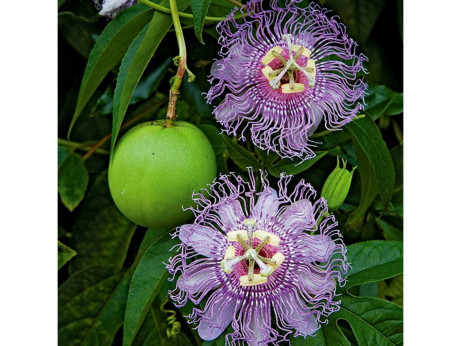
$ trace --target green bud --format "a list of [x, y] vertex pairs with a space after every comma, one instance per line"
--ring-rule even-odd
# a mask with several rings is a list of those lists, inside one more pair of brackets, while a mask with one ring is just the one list
[[336, 167], [333, 171], [328, 177], [325, 182], [321, 192], [321, 196], [327, 200], [328, 206], [330, 211], [336, 210], [339, 208], [346, 198], [349, 191], [355, 167], [350, 172], [346, 168], [347, 161], [343, 160], [343, 166], [341, 169], [339, 159], [338, 157], [338, 162]]

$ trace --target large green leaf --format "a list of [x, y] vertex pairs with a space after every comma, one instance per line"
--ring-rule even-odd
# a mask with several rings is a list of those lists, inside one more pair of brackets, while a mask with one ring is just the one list
[[403, 111], [403, 93], [399, 93], [395, 92], [386, 86], [382, 85], [371, 85], [367, 91], [367, 95], [365, 99], [366, 106], [366, 110], [367, 114], [371, 116], [374, 120], [378, 119], [382, 115], [386, 115], [391, 116], [401, 114]]
[[62, 243], [58, 240], [58, 270], [77, 254], [74, 250], [67, 246]]
[[58, 290], [58, 334], [59, 344], [68, 346], [81, 345], [111, 345], [116, 334], [123, 322], [123, 313], [125, 309], [130, 277], [129, 273], [123, 274], [116, 268], [108, 266], [104, 267], [90, 267], [83, 270], [70, 277]]
[[[172, 25], [171, 15], [159, 12], [155, 12], [150, 22], [140, 31], [131, 44], [122, 60], [114, 93], [113, 108], [113, 119], [111, 143], [111, 153], [113, 149], [123, 120], [134, 91], [147, 65], [151, 59], [157, 48]], [[185, 0], [178, 0], [178, 10], [185, 8], [188, 2]], [[164, 0], [159, 4], [163, 6], [168, 6], [169, 0]]]
[[191, 11], [193, 16], [194, 26], [194, 31], [199, 41], [204, 44], [202, 36], [205, 19], [211, 0], [190, 0]]
[[380, 130], [369, 116], [349, 123], [346, 127], [349, 133], [357, 155], [358, 163], [358, 169], [361, 181], [361, 197], [359, 206], [351, 215], [349, 222], [352, 223], [362, 217], [379, 192], [383, 203], [384, 208], [386, 208], [391, 199], [394, 187], [395, 179], [394, 165], [390, 154], [385, 142], [383, 141]]
[[107, 177], [107, 172], [103, 172], [96, 180], [91, 187], [86, 198], [77, 214], [72, 232], [72, 239], [71, 245], [78, 253], [70, 265], [71, 272], [75, 272], [89, 265], [101, 264], [109, 264], [119, 266], [123, 265], [131, 238], [136, 227], [132, 222], [122, 215], [115, 205], [110, 195]]
[[403, 311], [401, 307], [392, 303], [378, 298], [368, 297], [359, 298], [346, 295], [341, 296], [341, 309], [330, 318], [330, 324], [336, 319], [345, 319], [350, 325], [359, 345], [377, 345], [381, 346], [394, 345], [403, 345]]
[[280, 177], [280, 174], [284, 172], [288, 174], [294, 175], [305, 171], [315, 164], [318, 161], [327, 154], [327, 150], [323, 152], [318, 152], [314, 158], [305, 161], [301, 163], [299, 161], [295, 161], [288, 159], [283, 159], [279, 161], [274, 165], [270, 165], [267, 167], [270, 174], [275, 177]]
[[134, 104], [142, 100], [145, 100], [152, 96], [160, 84], [167, 72], [172, 60], [171, 58], [168, 58], [165, 60], [148, 75], [141, 79], [133, 93], [130, 104]]
[[144, 5], [136, 5], [122, 12], [106, 26], [104, 30], [98, 38], [89, 55], [88, 61], [81, 84], [76, 107], [68, 132], [68, 136], [85, 106], [93, 94], [104, 78], [120, 61], [134, 38], [138, 33], [152, 17], [154, 10]]
[[347, 247], [347, 257], [348, 261], [351, 265], [347, 278], [347, 282], [345, 289], [362, 284], [379, 281], [393, 277], [403, 273], [403, 241], [394, 241], [372, 240], [351, 245]]
[[253, 167], [255, 170], [264, 168], [261, 164], [256, 158], [253, 153], [245, 149], [236, 142], [225, 135], [222, 135], [223, 141], [229, 153], [229, 155], [232, 160], [239, 167], [244, 170], [247, 170], [247, 167]]
[[351, 344], [337, 326], [335, 322], [328, 321], [330, 322], [327, 324], [322, 324], [321, 328], [316, 333], [315, 337], [306, 337], [306, 340], [302, 337], [291, 337], [292, 346], [350, 346]]
[[89, 176], [84, 163], [80, 155], [77, 154], [72, 151], [58, 147], [58, 192], [64, 205], [72, 212], [82, 200], [85, 194], [89, 178]]
[[152, 237], [153, 230], [149, 230], [146, 236], [150, 237], [150, 245], [147, 245], [144, 241], [143, 248], [147, 247], [135, 269], [133, 275], [130, 285], [124, 323], [124, 330], [123, 345], [130, 345], [134, 339], [138, 330], [139, 330], [150, 307], [161, 286], [167, 277], [167, 272], [164, 263], [166, 263], [171, 255], [170, 249], [177, 243], [177, 240], [172, 240], [169, 235], [162, 232], [158, 232], [158, 237]]

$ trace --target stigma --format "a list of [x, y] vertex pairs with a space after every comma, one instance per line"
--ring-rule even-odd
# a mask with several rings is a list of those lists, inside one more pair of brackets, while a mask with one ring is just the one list
[[[310, 58], [312, 52], [305, 47], [291, 44], [292, 35], [283, 35], [283, 40], [287, 42], [289, 59], [287, 59], [281, 54], [285, 51], [282, 47], [276, 46], [270, 49], [261, 60], [265, 66], [261, 71], [268, 81], [270, 86], [275, 90], [280, 89], [284, 94], [301, 92], [305, 90], [306, 85], [299, 82], [296, 74], [301, 73], [307, 78], [307, 87], [314, 87], [315, 83], [316, 71], [315, 61]], [[277, 66], [275, 70], [268, 64], [272, 63], [272, 67]], [[299, 58], [303, 57], [302, 62]]]
[[[221, 262], [221, 267], [226, 274], [231, 274], [237, 264], [243, 261], [247, 261], [248, 265], [246, 274], [240, 276], [239, 281], [241, 286], [253, 286], [265, 283], [267, 279], [281, 264], [286, 257], [281, 253], [277, 252], [270, 257], [261, 256], [261, 251], [265, 249], [264, 253], [270, 253], [275, 251], [268, 251], [267, 246], [271, 246], [271, 249], [275, 248], [280, 244], [280, 239], [276, 234], [261, 230], [255, 230], [256, 226], [256, 221], [252, 219], [246, 219], [243, 223], [245, 230], [231, 231], [227, 235], [229, 242], [235, 242], [240, 244], [243, 249], [243, 253], [236, 255], [236, 247], [231, 245], [227, 248], [225, 253], [224, 258]], [[259, 273], [255, 273], [255, 263], [259, 268]]]

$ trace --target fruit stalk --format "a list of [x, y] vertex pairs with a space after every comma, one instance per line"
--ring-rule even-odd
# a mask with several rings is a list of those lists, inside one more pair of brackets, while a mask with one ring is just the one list
[[169, 0], [172, 19], [177, 39], [179, 50], [179, 56], [175, 60], [178, 64], [178, 69], [169, 93], [169, 100], [168, 109], [167, 113], [166, 118], [173, 121], [176, 117], [176, 104], [179, 93], [179, 89], [183, 80], [185, 72], [187, 69], [187, 55], [185, 41], [182, 30], [177, 7], [176, 0]]

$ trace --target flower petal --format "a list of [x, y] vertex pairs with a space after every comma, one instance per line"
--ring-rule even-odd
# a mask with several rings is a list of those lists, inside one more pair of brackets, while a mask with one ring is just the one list
[[302, 232], [302, 231], [311, 229], [316, 223], [313, 206], [311, 202], [307, 200], [301, 200], [294, 203], [287, 207], [283, 213], [278, 217], [278, 221], [282, 224], [284, 230], [290, 233]]
[[218, 231], [206, 226], [195, 224], [187, 224], [180, 227], [179, 234], [180, 240], [188, 246], [190, 246], [198, 253], [204, 256], [216, 258], [222, 257], [223, 253], [223, 247], [225, 246], [226, 242], [224, 235]]
[[274, 308], [284, 327], [292, 329], [292, 328], [296, 329], [296, 335], [302, 334], [301, 335], [305, 336], [314, 334], [318, 328], [318, 322], [314, 313], [306, 306], [297, 293], [293, 291], [288, 291], [283, 299], [278, 299], [274, 300]]
[[259, 226], [263, 227], [267, 226], [272, 219], [276, 217], [280, 203], [278, 199], [277, 191], [270, 187], [266, 187], [259, 195], [258, 200], [253, 209], [252, 214], [252, 218], [255, 218]]
[[198, 260], [191, 263], [186, 267], [182, 275], [177, 282], [177, 287], [186, 293], [189, 298], [197, 305], [207, 293], [222, 284], [217, 274], [220, 269], [218, 262], [207, 259], [206, 261]]
[[245, 218], [241, 205], [239, 200], [234, 200], [225, 203], [219, 206], [216, 211], [220, 218], [222, 225], [223, 229], [226, 233], [235, 230], [237, 230]]
[[226, 288], [223, 287], [212, 294], [205, 307], [203, 315], [197, 329], [200, 337], [205, 340], [212, 340], [218, 337], [223, 332], [233, 319], [240, 305], [240, 301], [233, 296], [230, 292], [225, 292]]
[[304, 262], [312, 262], [316, 261], [323, 262], [328, 261], [336, 247], [335, 243], [330, 237], [323, 235], [309, 235], [304, 233], [298, 235], [295, 242], [293, 246], [293, 258], [299, 261]]

